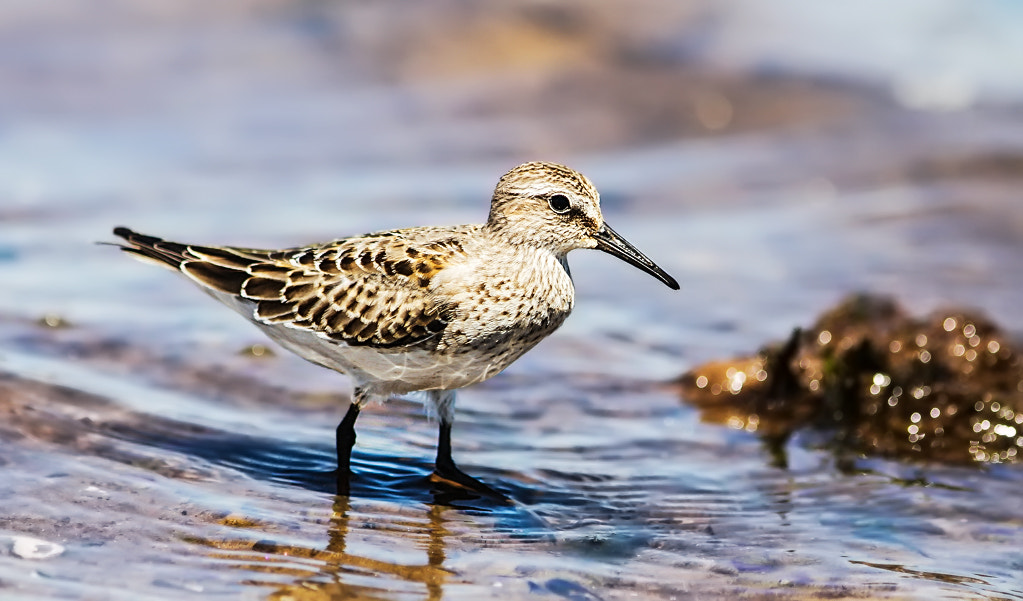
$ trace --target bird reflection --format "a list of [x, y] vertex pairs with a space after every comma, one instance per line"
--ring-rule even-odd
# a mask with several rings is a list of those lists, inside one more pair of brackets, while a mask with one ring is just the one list
[[[252, 543], [240, 540], [191, 540], [214, 549], [213, 557], [227, 560], [232, 567], [258, 573], [290, 577], [283, 584], [280, 578], [248, 579], [245, 584], [276, 589], [267, 598], [303, 601], [334, 599], [355, 599], [364, 600], [387, 599], [395, 592], [424, 592], [426, 599], [433, 601], [443, 599], [445, 582], [454, 574], [443, 566], [447, 557], [446, 547], [451, 533], [447, 526], [447, 514], [454, 509], [438, 505], [427, 506], [422, 509], [425, 522], [416, 520], [405, 512], [396, 515], [382, 516], [353, 511], [348, 497], [336, 496], [327, 526], [326, 543], [323, 549], [266, 540]], [[380, 552], [388, 548], [395, 557], [408, 557], [410, 548], [423, 550], [423, 563], [406, 563], [381, 559]], [[361, 554], [351, 548], [363, 545], [375, 556]], [[401, 536], [390, 536], [389, 529], [400, 529]]]
[[367, 573], [387, 581], [400, 581], [423, 586], [429, 601], [439, 601], [443, 596], [443, 585], [452, 572], [444, 569], [446, 537], [450, 535], [444, 515], [448, 508], [437, 505], [426, 507], [425, 512], [428, 519], [426, 529], [425, 564], [405, 564], [390, 562], [361, 555], [347, 551], [352, 513], [349, 497], [339, 496], [335, 500], [328, 530], [326, 549], [318, 555], [324, 562], [317, 577], [300, 579], [283, 587], [269, 598], [308, 599], [378, 599], [383, 591], [379, 588], [346, 582], [346, 577], [350, 575], [357, 576], [352, 580], [364, 580]]

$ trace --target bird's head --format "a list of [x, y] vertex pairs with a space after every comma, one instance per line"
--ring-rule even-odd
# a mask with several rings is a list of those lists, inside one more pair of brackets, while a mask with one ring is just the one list
[[501, 177], [494, 191], [487, 227], [516, 244], [525, 244], [547, 249], [562, 257], [571, 250], [583, 248], [595, 248], [613, 255], [652, 275], [673, 289], [678, 289], [679, 285], [674, 279], [605, 223], [600, 208], [598, 191], [583, 174], [562, 165], [546, 162], [531, 162], [517, 166]]

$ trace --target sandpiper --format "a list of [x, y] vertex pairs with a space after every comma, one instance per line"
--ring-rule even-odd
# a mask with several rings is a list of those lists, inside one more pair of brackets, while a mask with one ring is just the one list
[[597, 190], [585, 176], [565, 166], [547, 162], [530, 162], [511, 169], [496, 183], [486, 224], [445, 227], [417, 227], [344, 238], [321, 244], [278, 250], [180, 244], [117, 227], [113, 233], [127, 241], [122, 250], [178, 271], [262, 329], [273, 340], [311, 362], [347, 374], [355, 386], [350, 405], [336, 432], [339, 494], [349, 494], [350, 455], [356, 439], [355, 420], [368, 401], [424, 390], [440, 421], [435, 476], [481, 493], [498, 494], [458, 469], [451, 456], [450, 434], [454, 415], [455, 390], [496, 375], [561, 325], [574, 306], [574, 288], [565, 255], [574, 249], [595, 248], [615, 256], [648, 273], [677, 291], [678, 282], [603, 222]]

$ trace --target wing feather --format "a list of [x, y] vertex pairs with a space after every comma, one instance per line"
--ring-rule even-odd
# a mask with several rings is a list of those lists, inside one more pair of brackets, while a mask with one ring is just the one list
[[273, 250], [185, 245], [138, 233], [119, 227], [113, 232], [128, 241], [123, 250], [177, 269], [202, 286], [253, 303], [252, 321], [300, 329], [351, 345], [401, 347], [420, 343], [441, 333], [449, 323], [451, 309], [430, 293], [429, 284], [434, 274], [464, 252], [451, 228], [417, 228], [344, 239], [304, 248]]

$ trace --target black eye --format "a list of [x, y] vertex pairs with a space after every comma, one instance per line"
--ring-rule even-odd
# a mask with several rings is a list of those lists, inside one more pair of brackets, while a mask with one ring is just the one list
[[550, 197], [548, 201], [551, 209], [555, 212], [560, 214], [568, 211], [571, 207], [569, 199], [564, 194], [555, 194]]

